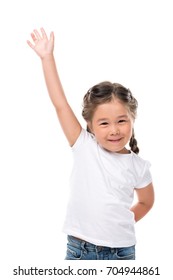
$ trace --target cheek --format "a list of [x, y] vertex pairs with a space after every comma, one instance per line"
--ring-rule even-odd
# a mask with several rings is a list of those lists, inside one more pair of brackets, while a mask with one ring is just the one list
[[106, 130], [95, 129], [94, 132], [95, 138], [96, 138], [98, 142], [103, 143], [103, 141], [107, 138], [107, 134]]
[[126, 134], [129, 135], [130, 139], [133, 133], [133, 125], [131, 125], [127, 127], [126, 130]]
[[104, 135], [102, 132], [103, 131], [95, 130], [95, 137], [98, 139], [102, 139]]

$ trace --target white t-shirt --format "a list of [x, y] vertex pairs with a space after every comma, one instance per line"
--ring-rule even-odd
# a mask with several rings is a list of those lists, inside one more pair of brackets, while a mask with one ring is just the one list
[[78, 139], [72, 148], [74, 157], [74, 164], [70, 180], [71, 186], [70, 198], [68, 204], [66, 217], [63, 230], [66, 234], [74, 236], [99, 246], [118, 247], [126, 247], [134, 245], [136, 242], [134, 226], [134, 215], [130, 208], [132, 204], [134, 196], [134, 188], [142, 188], [148, 185], [152, 181], [149, 169], [150, 165], [148, 161], [143, 160], [139, 156], [132, 152], [128, 154], [115, 153], [107, 151], [99, 145], [93, 135], [83, 129]]

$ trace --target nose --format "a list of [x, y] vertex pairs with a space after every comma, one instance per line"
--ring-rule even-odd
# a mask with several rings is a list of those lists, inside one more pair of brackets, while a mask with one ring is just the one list
[[113, 125], [111, 126], [110, 135], [119, 135], [120, 133], [119, 127], [117, 125]]

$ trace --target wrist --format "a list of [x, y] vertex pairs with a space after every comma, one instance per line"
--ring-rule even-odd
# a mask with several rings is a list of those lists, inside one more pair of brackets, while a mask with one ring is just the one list
[[54, 56], [53, 53], [48, 53], [50, 54], [46, 54], [43, 56], [41, 58], [42, 61], [54, 60]]

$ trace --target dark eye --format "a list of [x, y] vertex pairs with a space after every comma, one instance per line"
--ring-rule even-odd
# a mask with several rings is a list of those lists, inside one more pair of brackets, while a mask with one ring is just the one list
[[100, 123], [100, 125], [104, 126], [108, 124], [107, 122], [104, 122]]
[[118, 123], [124, 123], [128, 120], [123, 119], [121, 120], [119, 120]]

